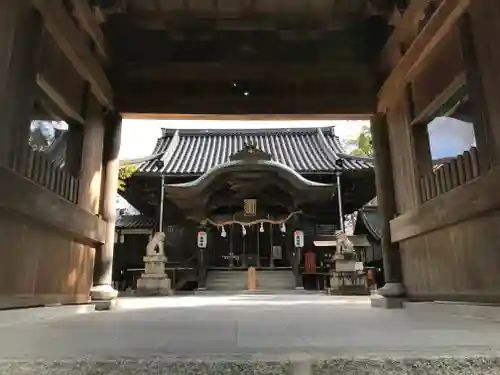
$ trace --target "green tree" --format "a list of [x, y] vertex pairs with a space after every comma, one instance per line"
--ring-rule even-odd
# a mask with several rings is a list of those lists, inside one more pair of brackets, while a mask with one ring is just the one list
[[136, 172], [137, 168], [133, 165], [127, 163], [120, 167], [119, 172], [119, 180], [118, 191], [122, 191], [121, 192], [125, 191], [126, 185], [127, 180], [132, 177], [132, 175]]
[[347, 141], [348, 148], [352, 148], [349, 154], [356, 156], [360, 156], [373, 157], [372, 141], [371, 134], [369, 126], [365, 125], [362, 129], [359, 135], [355, 138]]

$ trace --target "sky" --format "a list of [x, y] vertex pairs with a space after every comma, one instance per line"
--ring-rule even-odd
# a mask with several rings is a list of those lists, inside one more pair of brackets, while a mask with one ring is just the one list
[[[130, 159], [139, 158], [151, 155], [157, 139], [161, 136], [161, 128], [188, 129], [231, 129], [258, 128], [262, 129], [269, 128], [298, 128], [335, 126], [335, 131], [342, 141], [356, 138], [364, 125], [368, 125], [367, 121], [312, 120], [304, 121], [251, 121], [221, 120], [217, 121], [183, 120], [157, 120], [123, 119], [122, 144], [120, 152], [120, 159]], [[428, 125], [432, 158], [437, 159], [456, 156], [469, 149], [475, 142], [472, 124], [449, 118], [438, 117]]]
[[428, 124], [428, 132], [429, 136], [431, 153], [433, 160], [450, 157], [454, 157], [458, 154], [462, 153], [467, 150], [476, 145], [474, 132], [472, 124], [452, 118], [438, 117]]
[[167, 120], [154, 120], [124, 119], [122, 133], [122, 143], [120, 154], [120, 159], [129, 159], [138, 158], [151, 155], [157, 139], [161, 136], [161, 128], [189, 129], [212, 129], [259, 128], [263, 129], [268, 128], [301, 128], [314, 127], [335, 126], [336, 134], [343, 140], [356, 138], [367, 121], [340, 121], [336, 120], [306, 121], [241, 121], [231, 120], [223, 121]]

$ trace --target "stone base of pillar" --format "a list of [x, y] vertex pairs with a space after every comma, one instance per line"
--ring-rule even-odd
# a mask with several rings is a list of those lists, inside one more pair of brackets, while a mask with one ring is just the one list
[[172, 290], [171, 281], [165, 273], [165, 266], [166, 257], [161, 254], [156, 255], [149, 255], [144, 257], [145, 267], [145, 271], [137, 281], [137, 295], [172, 295]]
[[99, 285], [91, 288], [90, 295], [93, 301], [97, 301], [108, 300], [116, 299], [118, 295], [118, 291], [115, 289], [110, 285]]
[[378, 289], [376, 293], [371, 296], [371, 306], [376, 308], [395, 309], [399, 309], [404, 308], [405, 296], [406, 292], [404, 286], [400, 283], [389, 282], [385, 284], [382, 288]]
[[116, 309], [118, 305], [118, 299], [110, 299], [112, 300], [108, 300], [94, 301], [94, 307], [96, 311], [107, 311]]
[[378, 289], [377, 293], [382, 296], [388, 298], [392, 298], [403, 297], [406, 295], [406, 291], [404, 287], [401, 283], [395, 282], [387, 282], [382, 288]]
[[116, 307], [117, 301], [118, 291], [114, 289], [111, 285], [100, 285], [92, 287], [90, 294], [91, 298], [96, 310], [101, 311], [106, 310], [110, 310]]
[[397, 297], [385, 297], [381, 295], [376, 293], [371, 296], [371, 307], [373, 308], [396, 309], [400, 309], [404, 308], [404, 304], [406, 300], [405, 298]]

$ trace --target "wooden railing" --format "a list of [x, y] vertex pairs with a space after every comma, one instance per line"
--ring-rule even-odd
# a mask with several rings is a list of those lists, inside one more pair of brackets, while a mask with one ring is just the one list
[[479, 176], [479, 165], [477, 148], [473, 147], [468, 151], [434, 169], [433, 171], [423, 176], [420, 180], [420, 190], [422, 203], [426, 202], [471, 180]]
[[55, 193], [65, 199], [76, 204], [78, 200], [79, 183], [79, 179], [70, 174], [67, 170], [49, 160], [42, 152], [35, 151], [31, 146], [27, 146], [27, 161], [26, 168], [24, 173], [25, 177]]

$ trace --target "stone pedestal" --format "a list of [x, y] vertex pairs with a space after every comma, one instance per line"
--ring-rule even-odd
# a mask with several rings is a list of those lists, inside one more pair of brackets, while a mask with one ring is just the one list
[[334, 256], [335, 261], [330, 280], [330, 286], [329, 294], [334, 295], [368, 295], [369, 293], [366, 277], [363, 273], [364, 266], [362, 262], [357, 262], [354, 252], [342, 252], [339, 247], [337, 252]]
[[145, 271], [137, 282], [137, 294], [142, 295], [172, 295], [172, 290], [171, 281], [166, 274], [165, 269], [165, 263], [167, 259], [164, 255], [160, 254], [155, 255], [148, 255], [143, 258], [145, 263]]

